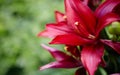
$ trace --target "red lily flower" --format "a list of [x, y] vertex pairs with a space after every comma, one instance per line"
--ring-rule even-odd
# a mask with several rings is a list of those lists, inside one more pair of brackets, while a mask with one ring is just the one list
[[[43, 44], [42, 45], [43, 49], [44, 48], [51, 53], [51, 54], [56, 60], [57, 61], [48, 64], [41, 67], [40, 66], [40, 70], [42, 70], [50, 68], [74, 68], [79, 67], [81, 68], [76, 71], [76, 75], [78, 75], [80, 73], [85, 73], [86, 72], [84, 69], [84, 72], [80, 71], [79, 72], [77, 71], [83, 69], [83, 66], [79, 59], [80, 59], [80, 56], [76, 56], [76, 54], [72, 55], [74, 54], [70, 55], [69, 55], [61, 51], [47, 46]], [[71, 46], [67, 46], [68, 49], [67, 50], [71, 48], [71, 49], [75, 49], [73, 48], [78, 49], [75, 47]]]
[[52, 42], [49, 43], [52, 44], [62, 44], [76, 46], [80, 46], [82, 47], [81, 56], [81, 60], [83, 64], [83, 65], [86, 69], [90, 75], [94, 75], [95, 71], [96, 71], [98, 66], [103, 60], [101, 60], [104, 53], [104, 44], [105, 44], [111, 47], [120, 54], [120, 42], [113, 42], [109, 40], [100, 39], [100, 31], [111, 23], [116, 21], [120, 20], [120, 16], [119, 18], [117, 9], [120, 9], [119, 7], [120, 3], [120, 0], [107, 0], [97, 8], [95, 12], [91, 12], [93, 11], [86, 5], [81, 1], [79, 0], [65, 0], [65, 8], [66, 12], [67, 13], [63, 14], [59, 12], [56, 12], [56, 17], [57, 23], [55, 23], [47, 24], [46, 30], [40, 33], [39, 36], [44, 36], [51, 37], [53, 38]]

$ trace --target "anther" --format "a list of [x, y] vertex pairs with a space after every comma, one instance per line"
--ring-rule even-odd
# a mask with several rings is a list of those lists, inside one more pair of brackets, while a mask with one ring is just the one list
[[77, 26], [78, 24], [79, 26], [79, 22], [78, 22], [73, 23]]
[[65, 45], [64, 50], [66, 50], [67, 52], [68, 47], [66, 46]]
[[88, 38], [90, 39], [94, 39], [97, 38], [93, 35], [89, 34]]
[[67, 19], [67, 15], [66, 17], [64, 14], [63, 19]]

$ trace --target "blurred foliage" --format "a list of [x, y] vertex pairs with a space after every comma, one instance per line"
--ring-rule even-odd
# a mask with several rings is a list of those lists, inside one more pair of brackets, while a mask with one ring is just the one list
[[39, 38], [38, 39], [37, 34], [44, 29], [46, 23], [55, 21], [54, 20], [54, 11], [57, 9], [63, 11], [63, 1], [61, 0], [0, 0], [0, 75], [49, 75], [66, 75], [66, 74], [70, 75], [70, 74], [72, 75], [74, 70], [65, 70], [61, 69], [55, 70], [50, 69], [43, 71], [39, 71], [39, 67], [50, 62], [51, 61], [53, 61], [52, 58], [49, 53], [42, 48], [40, 46], [41, 43], [46, 43], [50, 40], [48, 39]]

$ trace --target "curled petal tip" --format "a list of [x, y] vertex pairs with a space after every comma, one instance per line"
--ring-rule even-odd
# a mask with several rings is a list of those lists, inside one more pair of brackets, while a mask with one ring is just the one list
[[47, 65], [40, 67], [39, 70], [41, 71], [49, 68], [49, 66], [45, 66]]
[[47, 50], [51, 52], [52, 51], [58, 51], [56, 49], [49, 47], [44, 44], [41, 44], [42, 47]]
[[115, 73], [117, 74], [109, 74], [112, 75], [120, 75], [120, 73]]
[[42, 37], [40, 36], [45, 37], [52, 37], [48, 35], [48, 31], [46, 30], [43, 31], [37, 34], [38, 37]]
[[40, 67], [39, 69], [40, 71], [44, 70], [44, 69]]
[[41, 44], [42, 47], [46, 46], [44, 45], [46, 44]]
[[103, 39], [100, 41], [107, 45], [111, 47], [111, 49], [112, 47], [114, 51], [115, 50], [119, 55], [120, 53], [120, 42], [116, 42], [109, 40], [103, 40]]
[[39, 33], [38, 32], [37, 37], [40, 37], [41, 35], [41, 33]]
[[58, 62], [54, 62], [50, 63], [40, 67], [39, 70], [43, 70], [56, 67], [56, 66]]
[[55, 11], [55, 17], [57, 22], [60, 22], [65, 21], [66, 18], [63, 17], [66, 16], [62, 13], [58, 11]]

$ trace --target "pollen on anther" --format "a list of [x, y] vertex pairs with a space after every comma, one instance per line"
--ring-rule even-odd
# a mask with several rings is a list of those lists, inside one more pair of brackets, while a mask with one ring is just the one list
[[93, 39], [97, 38], [93, 35], [89, 34], [88, 38]]
[[77, 26], [78, 24], [79, 26], [79, 22], [78, 22], [73, 23]]
[[66, 50], [67, 52], [68, 47], [66, 46], [65, 45], [64, 50]]
[[67, 19], [67, 16], [65, 15], [64, 14], [63, 19]]

